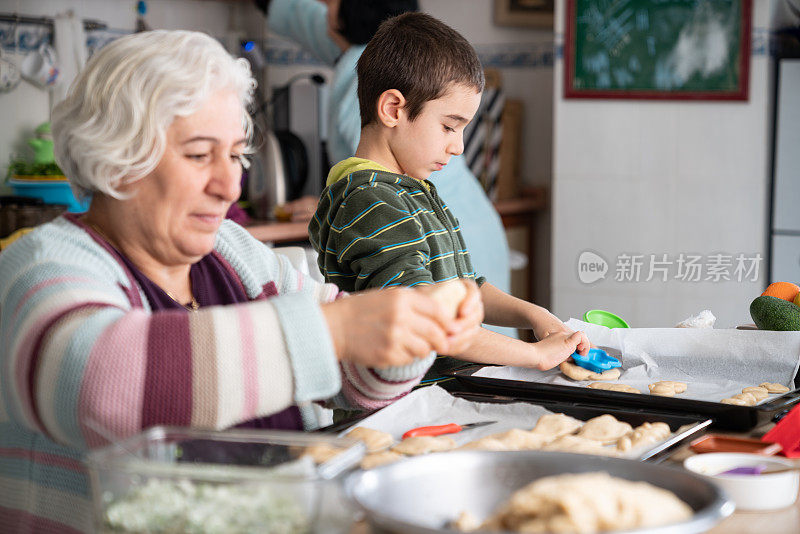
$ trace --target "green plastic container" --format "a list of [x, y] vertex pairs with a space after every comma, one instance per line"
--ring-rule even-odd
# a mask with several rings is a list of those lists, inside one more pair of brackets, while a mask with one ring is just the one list
[[610, 312], [602, 310], [590, 310], [584, 313], [583, 320], [586, 322], [603, 326], [610, 328], [630, 328], [628, 324], [620, 317]]

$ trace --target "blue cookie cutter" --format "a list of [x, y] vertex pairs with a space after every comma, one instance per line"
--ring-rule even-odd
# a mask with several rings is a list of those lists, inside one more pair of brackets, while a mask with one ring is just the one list
[[608, 370], [619, 367], [622, 365], [619, 359], [609, 355], [606, 351], [596, 348], [590, 348], [586, 356], [582, 356], [577, 352], [572, 355], [573, 360], [575, 361], [576, 365], [597, 373], [601, 373]]

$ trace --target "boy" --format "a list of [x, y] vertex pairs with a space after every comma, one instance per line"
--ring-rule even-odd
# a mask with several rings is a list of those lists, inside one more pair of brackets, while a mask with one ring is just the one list
[[463, 131], [479, 107], [484, 81], [483, 71], [475, 51], [461, 35], [443, 23], [424, 13], [407, 13], [385, 21], [368, 44], [357, 64], [358, 92], [362, 130], [355, 157], [341, 161], [331, 169], [315, 215], [309, 226], [311, 242], [319, 253], [319, 266], [326, 280], [349, 292], [371, 287], [412, 286], [459, 278], [477, 281], [484, 304], [486, 324], [533, 329], [539, 343], [527, 343], [483, 329], [465, 353], [452, 355], [462, 360], [551, 369], [577, 350], [583, 354], [591, 347], [584, 333], [572, 331], [545, 309], [506, 294], [476, 275], [456, 220], [427, 178], [463, 151]]

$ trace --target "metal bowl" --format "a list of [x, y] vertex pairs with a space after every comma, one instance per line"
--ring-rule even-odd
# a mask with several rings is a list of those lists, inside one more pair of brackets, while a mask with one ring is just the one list
[[462, 512], [468, 510], [482, 521], [516, 490], [541, 477], [560, 474], [604, 471], [614, 476], [634, 481], [645, 481], [673, 492], [696, 512], [691, 519], [681, 523], [639, 530], [634, 532], [654, 534], [687, 534], [704, 532], [734, 511], [734, 504], [725, 494], [708, 480], [682, 469], [628, 460], [567, 453], [533, 451], [515, 452], [466, 451], [424, 455], [367, 471], [354, 472], [344, 482], [349, 499], [365, 512], [371, 525], [378, 530], [400, 533], [441, 533], [456, 532], [446, 526]]

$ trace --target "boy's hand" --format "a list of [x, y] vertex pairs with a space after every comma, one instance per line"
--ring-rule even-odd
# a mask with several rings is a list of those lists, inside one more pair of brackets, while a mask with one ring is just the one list
[[[533, 330], [537, 339], [541, 341], [554, 334], [571, 334], [576, 332], [569, 328], [562, 322], [554, 317], [555, 320], [549, 322], [545, 325], [541, 325]], [[593, 347], [585, 333], [580, 331], [581, 339], [575, 352], [577, 352], [582, 355], [586, 355], [589, 349]]]
[[584, 339], [588, 344], [588, 340], [583, 332], [579, 331], [577, 332], [563, 332], [551, 333], [541, 340], [533, 345], [536, 349], [539, 356], [539, 360], [537, 366], [538, 370], [548, 370], [558, 365], [565, 360], [575, 352]]

